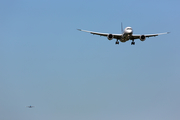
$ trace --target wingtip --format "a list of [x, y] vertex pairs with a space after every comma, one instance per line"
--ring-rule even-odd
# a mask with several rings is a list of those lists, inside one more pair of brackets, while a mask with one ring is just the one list
[[77, 29], [77, 30], [82, 31], [81, 29]]

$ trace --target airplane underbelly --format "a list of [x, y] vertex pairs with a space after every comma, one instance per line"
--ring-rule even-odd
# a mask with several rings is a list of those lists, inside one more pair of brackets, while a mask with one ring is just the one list
[[126, 42], [128, 40], [122, 39], [119, 40], [122, 42]]
[[125, 42], [129, 40], [131, 36], [130, 34], [125, 34], [120, 40], [121, 42]]

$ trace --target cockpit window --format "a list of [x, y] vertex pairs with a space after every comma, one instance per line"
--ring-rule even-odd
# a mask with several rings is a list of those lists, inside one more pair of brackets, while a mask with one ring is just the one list
[[127, 30], [133, 30], [131, 28], [127, 28]]

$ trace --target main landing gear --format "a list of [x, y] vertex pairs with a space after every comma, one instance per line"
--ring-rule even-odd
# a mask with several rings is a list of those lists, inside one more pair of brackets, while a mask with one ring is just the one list
[[[132, 39], [131, 45], [135, 45], [134, 39], [133, 41]], [[118, 39], [115, 43], [115, 44], [119, 44], [119, 43]]]
[[135, 45], [134, 39], [133, 41], [132, 39], [131, 45]]
[[115, 44], [119, 44], [119, 43], [118, 39], [115, 43]]

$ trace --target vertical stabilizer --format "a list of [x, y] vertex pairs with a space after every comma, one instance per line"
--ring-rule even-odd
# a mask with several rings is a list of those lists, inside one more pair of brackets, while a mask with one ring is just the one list
[[123, 25], [121, 21], [121, 31], [123, 34]]

